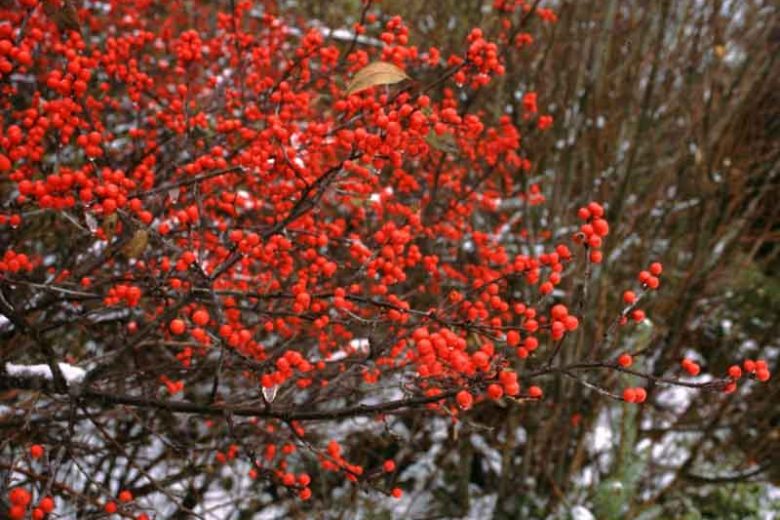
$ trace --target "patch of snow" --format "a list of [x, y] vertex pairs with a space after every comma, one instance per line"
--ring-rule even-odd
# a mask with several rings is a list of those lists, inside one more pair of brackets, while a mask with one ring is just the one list
[[356, 353], [367, 354], [369, 353], [370, 344], [368, 338], [355, 338], [350, 341], [349, 345]]
[[595, 520], [595, 516], [588, 509], [580, 505], [578, 505], [571, 508], [571, 514], [572, 520]]
[[274, 385], [270, 387], [263, 387], [262, 392], [264, 399], [269, 403], [273, 402], [277, 394], [278, 390], [278, 385]]
[[[46, 364], [26, 365], [21, 365], [7, 362], [5, 366], [7, 375], [18, 377], [40, 377], [49, 380], [53, 379], [50, 367]], [[61, 372], [68, 383], [81, 382], [84, 378], [86, 374], [85, 370], [79, 367], [65, 363], [58, 363]]]
[[613, 441], [613, 437], [611, 428], [601, 424], [597, 424], [592, 434], [593, 435], [591, 446], [598, 452], [609, 449], [612, 445]]
[[471, 502], [469, 511], [466, 517], [468, 519], [479, 520], [490, 517], [495, 508], [497, 498], [497, 494], [493, 493], [480, 497], [474, 498]]
[[[331, 38], [340, 41], [350, 42], [356, 37], [355, 33], [347, 29], [342, 28], [336, 29], [330, 29], [323, 27], [320, 32], [327, 38]], [[357, 35], [356, 41], [361, 44], [375, 46], [381, 46], [382, 42], [375, 38], [361, 35]]]
[[342, 350], [338, 350], [340, 351], [333, 352], [328, 359], [328, 361], [338, 361], [346, 358], [347, 357], [347, 353]]
[[477, 451], [479, 451], [484, 457], [484, 459], [488, 466], [494, 473], [499, 474], [501, 473], [501, 456], [497, 449], [491, 447], [483, 437], [477, 434], [471, 434], [470, 439], [471, 443]]
[[656, 401], [663, 406], [671, 409], [676, 413], [681, 413], [688, 408], [693, 397], [694, 391], [690, 388], [675, 386], [671, 386], [656, 395]]
[[577, 484], [583, 487], [589, 487], [593, 485], [596, 480], [596, 472], [594, 466], [585, 466], [579, 475], [575, 475], [574, 480]]

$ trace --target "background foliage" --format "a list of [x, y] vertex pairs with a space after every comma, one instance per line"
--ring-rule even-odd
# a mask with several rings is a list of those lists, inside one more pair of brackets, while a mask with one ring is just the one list
[[[474, 100], [474, 105], [497, 115], [510, 109], [528, 89], [543, 92], [543, 107], [556, 117], [552, 132], [533, 135], [534, 178], [542, 180], [551, 201], [537, 215], [554, 227], [587, 200], [610, 200], [610, 216], [617, 222], [586, 324], [606, 324], [619, 292], [614, 284], [631, 276], [630, 267], [645, 258], [663, 258], [668, 278], [653, 304], [652, 323], [644, 335], [621, 339], [638, 350], [651, 345], [653, 354], [643, 362], [660, 375], [684, 353], [694, 353], [710, 371], [724, 370], [735, 352], [762, 352], [777, 367], [780, 300], [780, 210], [775, 202], [780, 194], [780, 87], [778, 7], [771, 2], [566, 0], [543, 4], [556, 10], [558, 24], [533, 26], [534, 43], [507, 65], [507, 74]], [[465, 425], [459, 441], [445, 441], [433, 464], [444, 476], [420, 479], [421, 509], [451, 517], [479, 511], [479, 497], [495, 497], [494, 512], [537, 518], [556, 513], [564, 518], [575, 504], [591, 504], [595, 518], [760, 518], [780, 512], [777, 491], [769, 493], [767, 483], [780, 484], [780, 416], [777, 383], [736, 396], [657, 399], [634, 416], [624, 407], [562, 380], [549, 408], [484, 410], [474, 425]], [[408, 20], [414, 40], [456, 49], [472, 26], [491, 27], [491, 2], [448, 0], [434, 2], [386, 0], [381, 7]], [[329, 27], [347, 27], [359, 12], [358, 2], [323, 3], [304, 0], [287, 4], [306, 18], [317, 18]], [[605, 332], [596, 328], [582, 336], [574, 360]], [[483, 453], [462, 438], [486, 439], [476, 445], [504, 445], [497, 452]], [[612, 431], [610, 444], [594, 451], [594, 439], [604, 434], [603, 427]], [[467, 489], [471, 500], [447, 498]], [[574, 413], [581, 417], [578, 428], [568, 428]], [[440, 500], [430, 503], [425, 492]], [[753, 476], [756, 464], [764, 470]]]

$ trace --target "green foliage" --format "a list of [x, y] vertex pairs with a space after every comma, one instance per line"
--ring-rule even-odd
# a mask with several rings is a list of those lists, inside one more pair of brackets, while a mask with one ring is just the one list
[[707, 519], [730, 520], [760, 520], [780, 513], [780, 501], [769, 499], [766, 487], [755, 483], [724, 483], [726, 484], [704, 486], [694, 493], [675, 493], [665, 506], [663, 514], [660, 518], [673, 518], [683, 520], [702, 520]]
[[646, 467], [649, 454], [649, 448], [637, 453], [635, 446], [638, 432], [637, 423], [637, 408], [630, 405], [624, 405], [622, 414], [615, 419], [612, 425], [613, 431], [621, 431], [620, 443], [616, 446], [613, 462], [609, 472], [596, 488], [594, 499], [594, 511], [597, 518], [608, 520], [618, 520], [626, 517], [637, 497], [640, 480]]

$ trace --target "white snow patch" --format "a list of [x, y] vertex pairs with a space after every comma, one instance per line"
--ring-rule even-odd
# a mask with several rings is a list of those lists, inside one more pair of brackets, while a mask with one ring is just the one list
[[347, 357], [347, 353], [342, 350], [338, 350], [340, 351], [333, 352], [328, 359], [328, 361], [338, 361], [346, 358]]
[[354, 38], [359, 43], [364, 45], [381, 46], [382, 42], [379, 40], [374, 38], [361, 35], [357, 35], [357, 39], [354, 32], [347, 29], [340, 28], [332, 29], [324, 27], [320, 29], [322, 34], [327, 38], [331, 38], [340, 41], [351, 42]]
[[656, 395], [656, 401], [663, 406], [670, 408], [673, 412], [678, 414], [681, 413], [688, 408], [693, 397], [694, 391], [688, 387], [671, 386]]
[[593, 437], [591, 445], [596, 452], [604, 451], [610, 448], [613, 443], [613, 436], [611, 428], [602, 424], [598, 424], [595, 428], [592, 435]]
[[367, 354], [369, 353], [370, 344], [368, 338], [355, 338], [350, 341], [349, 345], [356, 353]]
[[270, 387], [263, 387], [262, 392], [264, 399], [269, 403], [273, 402], [277, 394], [279, 386], [278, 385], [274, 385]]
[[497, 449], [491, 447], [483, 437], [477, 434], [472, 434], [470, 437], [471, 443], [475, 449], [481, 453], [484, 457], [484, 459], [490, 469], [496, 474], [500, 474], [501, 470], [501, 456]]
[[[46, 364], [26, 365], [20, 365], [8, 362], [5, 366], [7, 375], [18, 377], [40, 377], [49, 380], [53, 379], [50, 367]], [[68, 383], [81, 382], [84, 378], [86, 374], [85, 370], [79, 367], [65, 363], [58, 363], [61, 372]]]
[[725, 335], [730, 335], [733, 326], [733, 322], [729, 319], [725, 319], [721, 321], [721, 327]]
[[580, 505], [572, 507], [571, 514], [572, 520], [595, 520], [595, 516], [588, 509]]
[[490, 517], [495, 508], [497, 497], [497, 493], [493, 493], [484, 496], [475, 498], [471, 501], [471, 505], [468, 513], [466, 517], [469, 520], [479, 520]]

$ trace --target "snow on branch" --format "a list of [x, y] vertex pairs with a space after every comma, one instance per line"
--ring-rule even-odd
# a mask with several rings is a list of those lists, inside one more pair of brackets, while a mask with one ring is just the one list
[[[7, 375], [22, 378], [42, 378], [48, 380], [53, 380], [51, 369], [47, 364], [23, 365], [7, 362], [5, 368]], [[86, 371], [79, 367], [65, 363], [58, 363], [61, 372], [67, 383], [77, 383], [82, 381], [86, 375]]]

